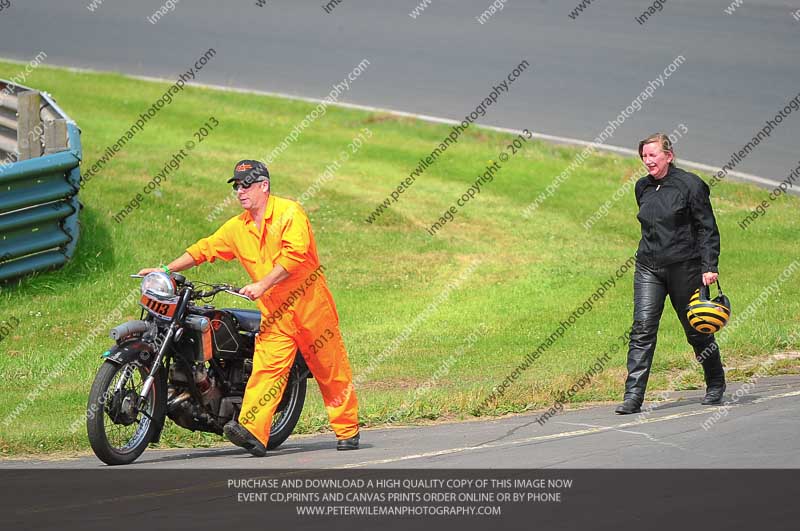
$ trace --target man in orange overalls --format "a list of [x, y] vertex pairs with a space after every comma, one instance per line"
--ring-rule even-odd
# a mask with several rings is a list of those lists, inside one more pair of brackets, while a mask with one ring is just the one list
[[[310, 222], [298, 203], [271, 195], [269, 175], [266, 165], [258, 161], [244, 160], [236, 164], [231, 181], [244, 212], [230, 219], [213, 234], [189, 247], [186, 253], [163, 268], [175, 273], [217, 258], [227, 261], [238, 258], [254, 282], [239, 291], [256, 301], [262, 315], [260, 331], [256, 338], [252, 373], [247, 384], [238, 421], [234, 420], [225, 425], [224, 432], [230, 441], [257, 456], [265, 456], [272, 418], [282, 396], [298, 347], [320, 388], [339, 450], [353, 450], [359, 448], [358, 408], [348, 357], [339, 329], [336, 307], [323, 275]], [[145, 274], [162, 268], [148, 268], [138, 273]]]

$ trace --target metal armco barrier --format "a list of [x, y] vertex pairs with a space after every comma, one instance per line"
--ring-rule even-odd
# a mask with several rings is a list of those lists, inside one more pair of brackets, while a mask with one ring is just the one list
[[78, 215], [82, 207], [77, 196], [80, 186], [80, 173], [79, 166], [82, 156], [79, 128], [56, 104], [48, 94], [0, 80], [0, 281], [13, 279], [29, 273], [62, 266], [73, 256], [79, 236]]

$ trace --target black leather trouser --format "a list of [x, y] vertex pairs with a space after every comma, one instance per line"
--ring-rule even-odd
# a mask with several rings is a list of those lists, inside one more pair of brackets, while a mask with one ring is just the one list
[[689, 325], [685, 310], [691, 296], [702, 283], [701, 265], [699, 259], [677, 263], [662, 267], [653, 268], [637, 262], [634, 277], [634, 319], [631, 331], [627, 363], [628, 375], [626, 381], [624, 398], [643, 402], [657, 340], [659, 322], [664, 308], [665, 298], [669, 295], [671, 303], [684, 329], [688, 342], [693, 348], [697, 359], [703, 366], [707, 388], [718, 388], [724, 386], [725, 378], [718, 345], [713, 334], [704, 334], [696, 331]]

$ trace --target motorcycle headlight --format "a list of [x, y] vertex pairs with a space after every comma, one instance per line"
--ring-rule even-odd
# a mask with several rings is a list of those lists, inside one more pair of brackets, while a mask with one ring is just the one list
[[141, 291], [143, 295], [149, 294], [162, 299], [170, 298], [175, 296], [175, 285], [170, 277], [164, 272], [151, 272], [144, 277], [141, 284]]

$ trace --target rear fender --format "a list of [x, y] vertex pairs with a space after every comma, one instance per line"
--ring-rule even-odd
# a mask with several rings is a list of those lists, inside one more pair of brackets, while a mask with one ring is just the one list
[[300, 376], [309, 379], [314, 378], [310, 371], [304, 358], [301, 351], [297, 350], [299, 355], [296, 355], [294, 364], [297, 368]]

